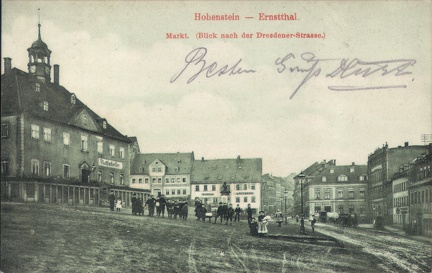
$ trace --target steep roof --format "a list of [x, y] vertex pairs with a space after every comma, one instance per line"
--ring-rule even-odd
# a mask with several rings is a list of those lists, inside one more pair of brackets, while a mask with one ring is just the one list
[[194, 152], [190, 153], [156, 153], [140, 154], [136, 155], [132, 162], [131, 171], [131, 175], [142, 174], [149, 175], [149, 165], [153, 163], [157, 159], [161, 161], [166, 167], [165, 174], [169, 175], [173, 175], [190, 174], [194, 160]]
[[[330, 184], [337, 183], [346, 184], [352, 182], [358, 183], [359, 182], [366, 183], [366, 180], [360, 181], [359, 177], [367, 174], [367, 165], [345, 165], [339, 166], [331, 165], [327, 165], [319, 172], [315, 176], [309, 183], [318, 184]], [[338, 177], [341, 175], [345, 175], [348, 177], [347, 181], [338, 181]], [[323, 175], [326, 177], [326, 181], [324, 183], [322, 180]], [[355, 172], [350, 172], [351, 168], [353, 168]]]
[[[10, 72], [1, 76], [1, 116], [16, 115], [23, 113], [32, 115], [36, 117], [70, 126], [80, 127], [81, 129], [87, 130], [88, 128], [81, 127], [75, 121], [79, 113], [86, 112], [95, 125], [92, 131], [98, 134], [127, 142], [131, 142], [127, 137], [123, 135], [107, 122], [105, 129], [102, 122], [107, 121], [98, 115], [76, 97], [75, 104], [71, 103], [72, 93], [62, 86], [54, 83], [37, 81], [35, 77], [27, 73], [16, 68], [12, 68]], [[48, 102], [48, 111], [43, 110], [43, 105], [44, 101]], [[36, 82], [40, 85], [40, 91], [35, 91]]]
[[193, 166], [191, 180], [193, 182], [206, 182], [210, 183], [235, 182], [260, 182], [262, 178], [262, 158], [254, 158], [248, 159], [238, 158], [236, 159], [224, 159], [202, 160], [196, 160]]

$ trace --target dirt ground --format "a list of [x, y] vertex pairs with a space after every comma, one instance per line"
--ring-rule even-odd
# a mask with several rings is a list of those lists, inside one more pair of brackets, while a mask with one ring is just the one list
[[111, 212], [108, 208], [92, 207], [81, 207], [35, 204], [1, 203], [1, 271], [7, 273], [20, 272], [380, 272], [374, 265], [375, 257], [354, 247], [342, 246], [330, 241], [318, 233], [311, 234], [307, 221], [307, 238], [324, 239], [313, 243], [309, 240], [300, 240], [298, 224], [290, 220], [289, 224], [277, 227], [275, 223], [270, 223], [268, 238], [251, 237], [246, 219], [229, 225], [198, 222], [190, 213], [187, 221], [144, 216], [132, 216], [130, 210], [124, 209], [121, 213]]

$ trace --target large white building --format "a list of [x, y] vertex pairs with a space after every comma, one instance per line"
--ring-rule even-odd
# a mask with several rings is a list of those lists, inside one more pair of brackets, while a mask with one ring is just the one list
[[[262, 158], [243, 159], [238, 156], [237, 159], [220, 159], [206, 160], [203, 158], [194, 162], [192, 170], [191, 183], [191, 199], [199, 198], [207, 204], [217, 205], [220, 202], [232, 203], [234, 207], [239, 204], [242, 209], [246, 208], [249, 203], [254, 210], [260, 209], [261, 199]], [[224, 188], [224, 183], [230, 192], [229, 195], [222, 195], [221, 192]]]

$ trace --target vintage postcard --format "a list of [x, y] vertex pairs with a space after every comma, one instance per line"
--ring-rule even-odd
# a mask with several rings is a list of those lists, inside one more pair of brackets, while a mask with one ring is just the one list
[[[2, 131], [2, 143], [20, 135], [15, 123], [27, 126], [32, 139], [41, 137], [47, 142], [61, 135], [62, 147], [74, 143], [74, 134], [33, 124], [28, 117], [36, 112], [33, 108], [11, 118], [13, 110], [27, 105], [45, 110], [41, 120], [52, 120], [57, 124], [76, 124], [83, 129], [76, 141], [85, 153], [95, 131], [110, 128], [110, 138], [121, 141], [136, 141], [140, 154], [187, 154], [199, 163], [208, 160], [232, 160], [238, 169], [248, 165], [239, 159], [259, 159], [259, 184], [262, 175], [284, 177], [301, 172], [316, 162], [331, 160], [336, 165], [363, 165], [366, 174], [369, 155], [382, 146], [426, 145], [432, 141], [432, 6], [430, 1], [18, 1], [2, 1], [1, 74], [17, 73], [8, 83], [13, 90], [35, 89], [37, 100], [19, 99], [2, 105]], [[75, 239], [52, 236], [57, 244], [24, 236], [31, 247], [22, 258], [23, 267], [13, 263], [11, 255], [2, 251], [2, 270], [13, 272], [206, 272], [315, 272], [352, 271], [367, 272], [402, 271], [424, 272], [431, 269], [431, 256], [424, 258], [382, 258], [393, 251], [382, 242], [383, 254], [364, 251], [356, 259], [338, 245], [313, 247], [285, 248], [272, 243], [267, 247], [250, 242], [242, 244], [234, 231], [210, 227], [209, 232], [197, 233], [200, 238], [195, 238], [188, 232], [198, 232], [172, 222], [159, 222], [143, 236], [134, 238], [130, 249], [121, 238], [135, 232], [117, 218], [112, 219], [114, 227], [103, 226], [112, 233], [112, 243], [107, 251], [100, 232], [94, 233], [83, 224], [96, 228], [86, 215], [71, 211], [71, 215], [83, 223], [80, 232], [69, 230], [69, 235], [78, 237], [84, 230], [88, 236]], [[115, 143], [106, 147], [96, 143], [109, 143], [105, 138], [95, 137], [95, 156], [85, 154], [85, 159], [74, 159], [58, 148], [59, 179], [70, 179], [76, 170], [77, 183], [106, 182], [118, 193], [122, 187], [140, 183], [139, 171], [149, 164], [167, 164], [163, 156], [149, 157], [138, 164], [123, 159], [130, 156], [128, 148]], [[30, 140], [6, 156], [7, 147], [2, 145], [2, 181], [4, 171], [22, 177], [56, 173], [55, 160]], [[184, 194], [191, 201], [199, 197], [217, 206], [219, 201], [239, 202], [242, 207], [251, 202], [256, 213], [262, 209], [273, 214], [259, 186], [248, 186], [257, 197], [239, 193], [237, 199], [207, 199], [200, 186], [195, 187], [193, 173], [181, 178], [162, 178], [159, 183], [186, 182], [188, 189], [142, 188], [130, 186], [141, 191], [145, 200], [149, 194]], [[68, 101], [82, 105], [82, 109], [67, 117], [41, 88], [40, 84], [53, 83], [73, 95]], [[99, 193], [99, 188], [86, 188], [73, 193], [84, 204], [100, 204], [92, 194]], [[12, 179], [1, 188], [8, 198], [15, 192], [33, 200], [22, 186], [12, 187]], [[44, 186], [28, 189], [36, 197], [53, 198], [54, 188]], [[55, 246], [55, 250], [45, 257], [30, 255], [45, 245]], [[57, 223], [48, 216], [45, 230], [30, 229], [35, 233], [49, 234]], [[276, 198], [281, 210], [288, 211], [282, 188]], [[123, 193], [123, 212], [132, 201], [132, 191]], [[22, 156], [30, 149], [41, 152], [36, 158]], [[403, 246], [415, 257], [415, 244], [408, 242]], [[351, 265], [337, 261], [332, 251], [340, 253]], [[209, 167], [201, 166], [201, 172], [217, 168], [216, 163]], [[62, 193], [54, 196], [70, 199], [70, 205], [76, 202]], [[237, 179], [234, 174], [224, 182], [229, 184]], [[3, 139], [3, 117], [6, 129], [11, 128]], [[67, 245], [82, 249], [78, 252], [67, 249]], [[40, 81], [24, 80], [32, 74]], [[212, 178], [203, 173], [200, 182]], [[227, 170], [231, 161], [221, 161]], [[110, 157], [101, 156], [105, 147]], [[373, 265], [374, 259], [380, 259], [380, 265]], [[158, 227], [166, 233], [158, 234]], [[289, 255], [300, 255], [293, 260]], [[295, 250], [302, 249], [302, 256]]]

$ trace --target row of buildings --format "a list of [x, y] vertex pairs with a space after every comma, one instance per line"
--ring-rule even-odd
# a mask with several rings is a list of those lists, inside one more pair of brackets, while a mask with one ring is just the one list
[[[262, 162], [260, 158], [244, 159], [239, 156], [233, 159], [195, 160], [194, 153], [141, 153], [136, 137], [129, 137], [121, 133], [112, 126], [107, 119], [94, 112], [75, 95], [60, 84], [60, 65], [51, 65], [51, 51], [41, 37], [41, 28], [39, 23], [38, 38], [28, 49], [28, 72], [12, 67], [12, 58], [4, 57], [4, 72], [1, 78], [1, 189], [2, 199], [30, 201], [96, 205], [105, 202], [110, 191], [122, 198], [125, 204], [129, 204], [133, 193], [145, 200], [150, 195], [164, 195], [170, 198], [192, 200], [197, 197], [202, 199], [207, 203], [215, 204], [221, 201], [239, 203], [243, 207], [250, 203], [257, 210], [261, 202], [261, 188]], [[231, 194], [222, 196], [220, 192], [225, 183]]]
[[317, 215], [321, 212], [331, 212], [357, 214], [361, 222], [371, 223], [379, 217], [383, 218], [385, 225], [395, 225], [418, 234], [432, 235], [432, 175], [431, 171], [432, 159], [432, 144], [426, 145], [410, 145], [406, 143], [402, 146], [391, 148], [386, 144], [369, 155], [366, 165], [356, 165], [354, 162], [350, 165], [336, 166], [336, 160], [317, 162], [308, 167], [294, 178], [295, 182], [294, 197], [295, 211], [302, 213], [306, 216]]

